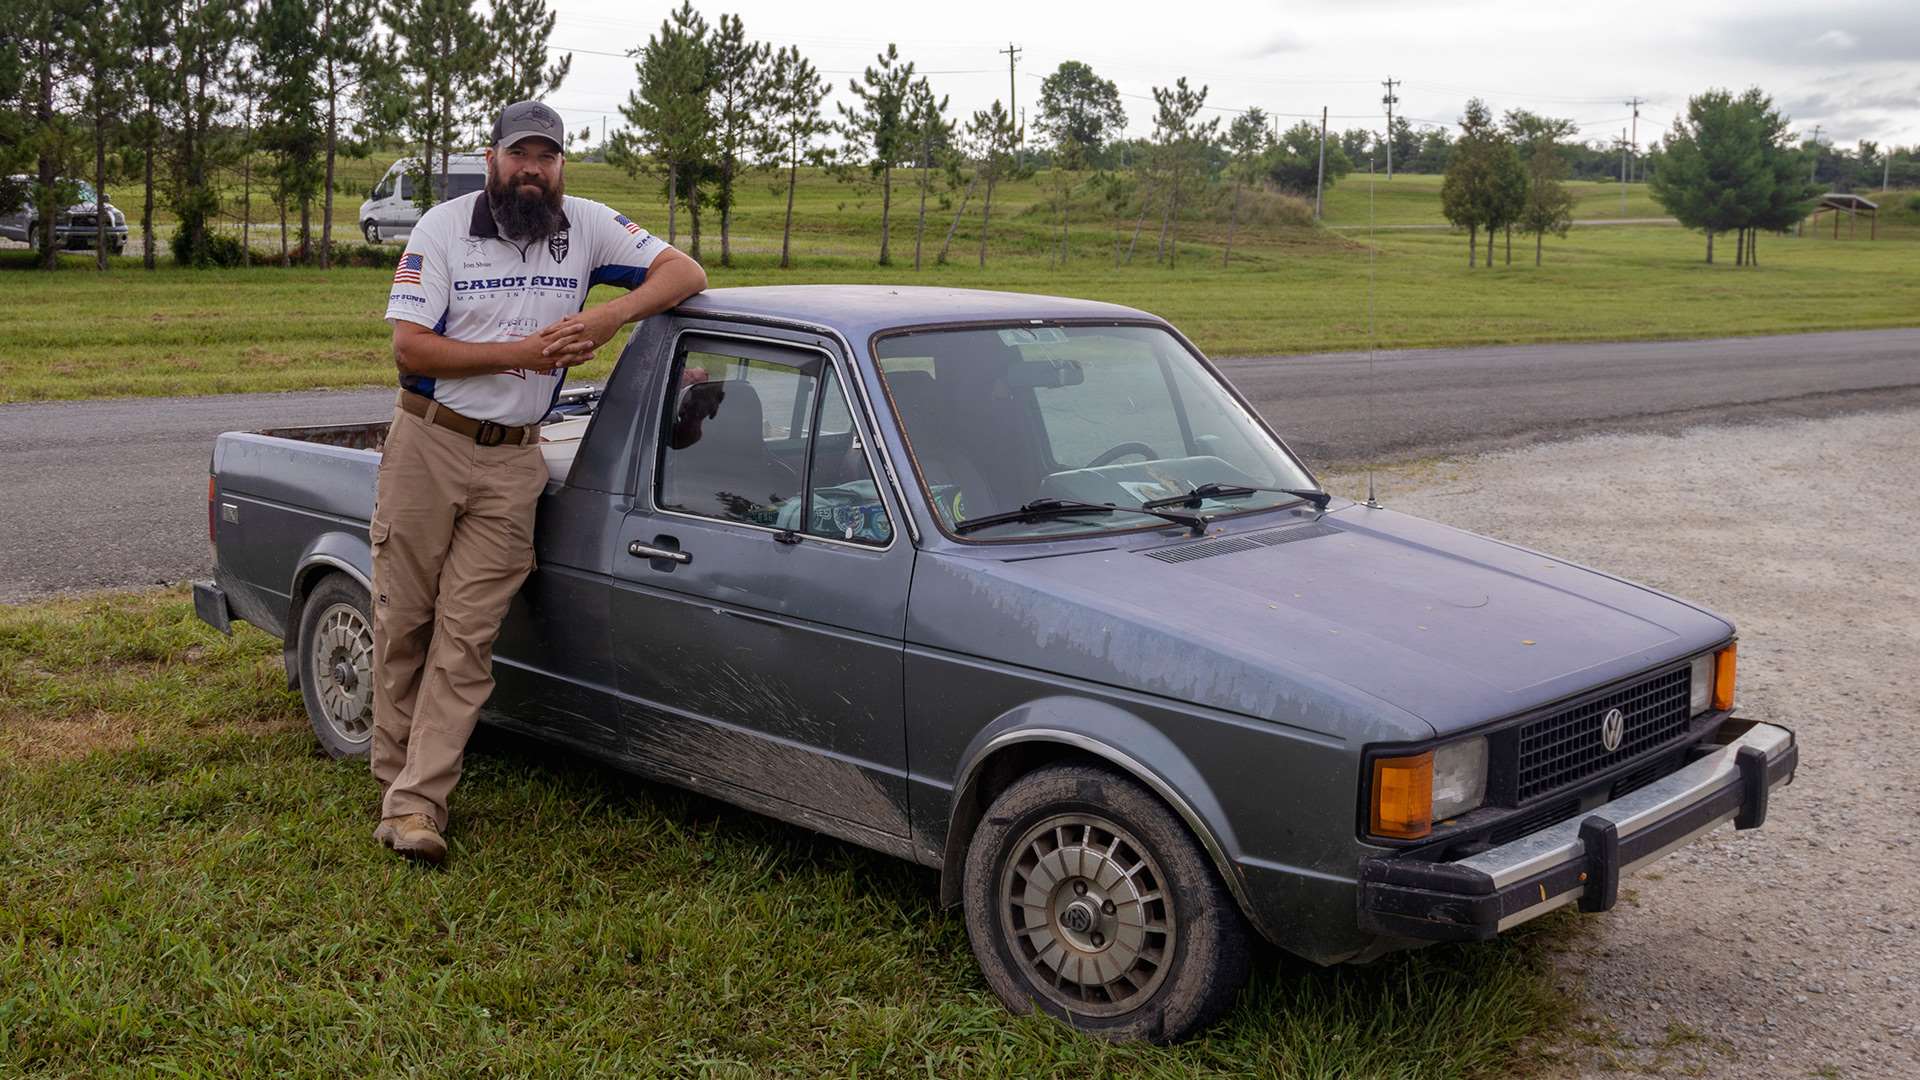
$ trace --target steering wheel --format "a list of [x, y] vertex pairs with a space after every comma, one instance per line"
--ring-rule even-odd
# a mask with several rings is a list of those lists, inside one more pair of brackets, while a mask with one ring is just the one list
[[1129, 454], [1138, 454], [1148, 460], [1157, 460], [1161, 457], [1152, 447], [1142, 442], [1128, 441], [1116, 445], [1100, 454], [1082, 468], [1093, 468], [1105, 465]]

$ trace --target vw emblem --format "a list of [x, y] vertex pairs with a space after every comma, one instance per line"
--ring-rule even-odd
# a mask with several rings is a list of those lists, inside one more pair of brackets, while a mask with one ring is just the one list
[[1601, 737], [1603, 748], [1608, 752], [1616, 751], [1622, 745], [1624, 734], [1624, 713], [1618, 708], [1612, 708], [1604, 715], [1601, 725]]

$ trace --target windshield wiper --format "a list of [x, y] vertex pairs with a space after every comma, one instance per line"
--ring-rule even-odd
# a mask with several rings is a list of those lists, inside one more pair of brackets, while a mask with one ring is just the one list
[[1261, 492], [1282, 493], [1312, 502], [1317, 510], [1324, 510], [1331, 500], [1331, 494], [1323, 490], [1278, 488], [1210, 482], [1200, 485], [1186, 493], [1147, 501], [1141, 504], [1141, 508], [1150, 511], [1165, 507], [1184, 506], [1198, 507], [1205, 498], [1237, 498]]
[[1197, 533], [1204, 531], [1210, 519], [1202, 515], [1178, 513], [1147, 506], [1136, 508], [1053, 498], [1041, 498], [1030, 501], [1016, 510], [965, 520], [954, 527], [955, 533], [966, 533], [1004, 523], [1030, 521], [1080, 514], [1147, 513], [1193, 529]]

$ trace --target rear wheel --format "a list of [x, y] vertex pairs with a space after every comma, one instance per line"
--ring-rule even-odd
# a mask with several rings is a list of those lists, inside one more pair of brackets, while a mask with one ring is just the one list
[[1191, 833], [1155, 795], [1136, 781], [1104, 768], [1076, 765], [1041, 769], [1015, 782], [990, 806], [968, 848], [964, 889], [967, 925], [974, 952], [987, 981], [1011, 1010], [1023, 1014], [1035, 1006], [1091, 1034], [1119, 1041], [1171, 1042], [1186, 1037], [1221, 1016], [1248, 977], [1249, 932], [1240, 913]]
[[343, 574], [329, 574], [314, 588], [303, 607], [298, 642], [301, 686], [310, 722], [321, 745], [334, 758], [365, 758], [370, 752], [373, 729], [373, 644], [368, 591]]

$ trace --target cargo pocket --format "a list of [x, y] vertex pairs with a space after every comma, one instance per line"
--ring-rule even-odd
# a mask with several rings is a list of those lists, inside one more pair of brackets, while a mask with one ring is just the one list
[[369, 541], [371, 549], [377, 555], [380, 549], [389, 538], [390, 534], [390, 525], [386, 522], [375, 519], [369, 523]]

